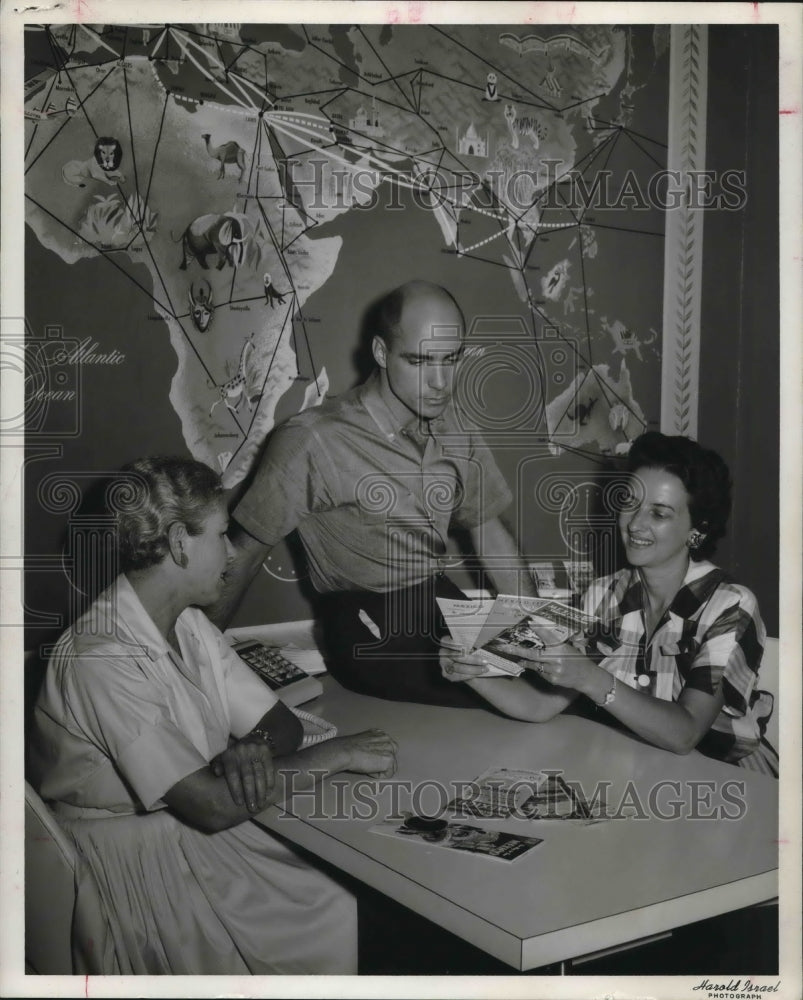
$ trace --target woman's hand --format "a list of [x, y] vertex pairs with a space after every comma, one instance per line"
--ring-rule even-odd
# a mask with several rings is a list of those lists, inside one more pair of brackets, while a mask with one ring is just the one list
[[538, 653], [532, 661], [520, 661], [525, 668], [534, 672], [552, 685], [577, 691], [584, 692], [595, 666], [591, 660], [569, 643], [564, 643], [550, 646]]
[[275, 776], [270, 748], [265, 741], [248, 734], [211, 760], [209, 765], [216, 777], [225, 777], [233, 801], [239, 806], [246, 805], [251, 813], [264, 809], [275, 783]]
[[463, 682], [475, 679], [483, 676], [487, 669], [480, 652], [468, 652], [458, 643], [447, 637], [441, 639], [439, 661], [443, 677], [450, 682]]
[[352, 735], [334, 738], [331, 744], [339, 744], [348, 756], [348, 763], [344, 770], [382, 777], [390, 777], [396, 772], [396, 753], [398, 746], [394, 739], [380, 730], [372, 729]]

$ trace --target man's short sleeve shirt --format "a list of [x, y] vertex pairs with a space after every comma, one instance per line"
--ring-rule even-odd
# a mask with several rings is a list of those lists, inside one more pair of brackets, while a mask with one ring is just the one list
[[492, 519], [509, 505], [512, 496], [480, 433], [462, 424], [451, 405], [440, 418], [422, 427], [416, 419], [400, 427], [379, 394], [377, 376], [355, 390], [291, 418], [274, 432], [249, 490], [234, 511], [233, 518], [258, 540], [271, 546], [297, 528], [306, 553], [314, 586], [321, 592], [344, 590], [390, 591], [418, 584], [444, 567], [449, 527], [468, 529]]

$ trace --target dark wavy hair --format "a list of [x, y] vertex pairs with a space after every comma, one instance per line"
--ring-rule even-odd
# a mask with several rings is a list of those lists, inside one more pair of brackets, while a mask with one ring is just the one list
[[681, 480], [689, 496], [689, 510], [693, 527], [706, 536], [696, 549], [690, 550], [691, 558], [696, 561], [709, 558], [715, 551], [718, 540], [724, 536], [731, 507], [731, 495], [732, 483], [728, 467], [719, 454], [684, 436], [669, 436], [651, 430], [636, 438], [632, 444], [627, 457], [627, 470], [633, 474], [642, 468], [664, 469]]
[[169, 552], [168, 531], [173, 522], [182, 522], [191, 536], [202, 533], [204, 522], [210, 511], [224, 497], [224, 489], [219, 475], [205, 464], [189, 458], [170, 456], [148, 456], [129, 463], [121, 471], [117, 490], [113, 483], [108, 495], [113, 498], [109, 503], [116, 515], [118, 530], [118, 546], [122, 571], [145, 569], [161, 562]]

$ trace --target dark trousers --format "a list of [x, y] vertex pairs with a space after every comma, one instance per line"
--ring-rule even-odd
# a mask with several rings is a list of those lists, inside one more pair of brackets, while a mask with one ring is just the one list
[[[388, 593], [349, 591], [318, 595], [317, 614], [322, 626], [328, 670], [341, 685], [353, 691], [391, 700], [460, 707], [478, 707], [483, 703], [467, 685], [446, 681], [442, 676], [438, 660], [439, 638], [448, 631], [436, 602], [437, 597], [465, 600], [465, 594], [445, 576], [439, 575], [416, 586]], [[378, 638], [360, 615], [362, 611], [379, 633]]]

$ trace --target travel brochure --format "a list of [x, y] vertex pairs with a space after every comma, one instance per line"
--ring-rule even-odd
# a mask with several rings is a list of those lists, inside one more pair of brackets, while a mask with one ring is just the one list
[[543, 842], [543, 838], [525, 834], [481, 828], [462, 821], [466, 818], [485, 820], [572, 821], [582, 826], [598, 823], [607, 819], [605, 800], [598, 796], [590, 804], [580, 789], [558, 772], [550, 770], [534, 771], [493, 767], [471, 781], [465, 794], [450, 801], [446, 807], [446, 816], [428, 817], [406, 812], [388, 818], [370, 828], [370, 832], [415, 844], [424, 844], [505, 861], [514, 861]]
[[595, 621], [594, 617], [571, 605], [548, 598], [529, 598], [512, 595], [499, 595], [494, 599], [462, 600], [438, 599], [440, 609], [453, 640], [466, 650], [481, 650], [487, 665], [485, 676], [516, 676], [546, 648], [583, 635]]
[[606, 818], [604, 798], [597, 798], [590, 804], [580, 789], [565, 779], [560, 772], [549, 770], [535, 772], [500, 767], [489, 769], [471, 782], [469, 794], [455, 798], [446, 806], [449, 812], [456, 815], [488, 819], [524, 818], [530, 820], [577, 820], [586, 823], [598, 822]]
[[543, 842], [543, 838], [483, 829], [463, 823], [406, 814], [402, 817], [390, 818], [370, 828], [373, 833], [412, 843], [424, 844], [467, 854], [472, 854], [506, 862], [513, 862]]

